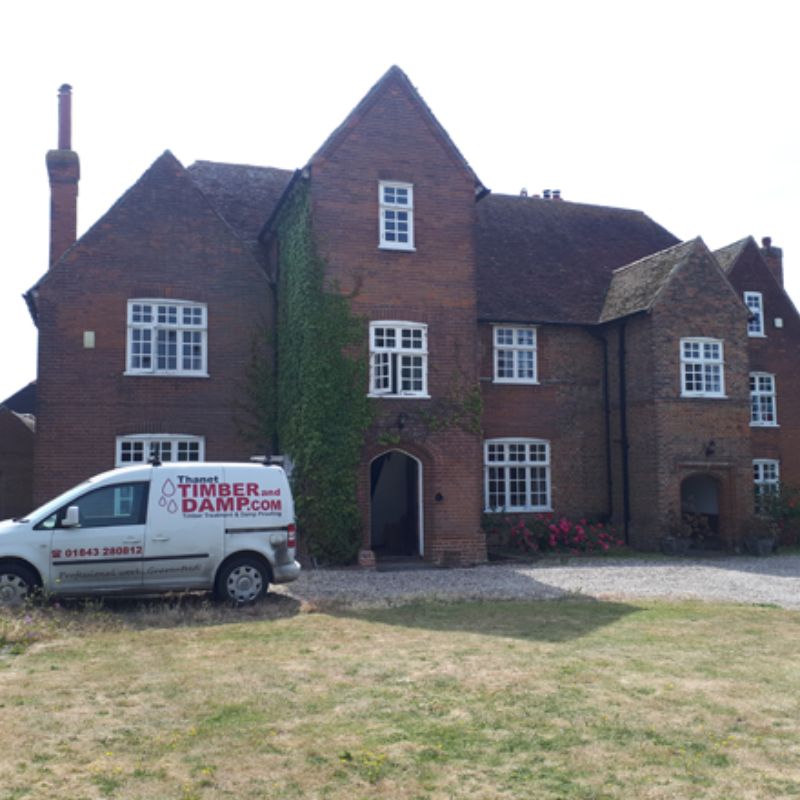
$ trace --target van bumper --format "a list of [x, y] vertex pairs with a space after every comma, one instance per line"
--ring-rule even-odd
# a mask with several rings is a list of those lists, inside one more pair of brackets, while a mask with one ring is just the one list
[[299, 576], [301, 569], [301, 565], [295, 560], [285, 564], [277, 564], [273, 566], [273, 582], [277, 584], [290, 582], [295, 580]]

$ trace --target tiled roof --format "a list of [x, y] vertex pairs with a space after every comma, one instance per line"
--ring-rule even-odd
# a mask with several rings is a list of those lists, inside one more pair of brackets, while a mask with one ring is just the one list
[[599, 322], [605, 322], [650, 309], [654, 303], [662, 287], [667, 283], [672, 272], [698, 247], [706, 248], [698, 238], [664, 250], [614, 271]]
[[3, 406], [16, 413], [32, 415], [35, 413], [36, 397], [36, 382], [32, 381], [24, 387], [0, 403], [0, 406]]
[[596, 323], [601, 313], [613, 270], [678, 243], [678, 239], [641, 212], [630, 210], [519, 196], [489, 195], [477, 203], [478, 312], [480, 320], [512, 322]]
[[753, 241], [751, 237], [747, 237], [718, 250], [714, 251], [714, 255], [720, 265], [725, 273], [729, 273], [737, 259], [749, 242]]
[[241, 237], [247, 240], [255, 240], [264, 224], [269, 218], [293, 174], [292, 170], [204, 161], [197, 161], [187, 168], [188, 173], [216, 210]]

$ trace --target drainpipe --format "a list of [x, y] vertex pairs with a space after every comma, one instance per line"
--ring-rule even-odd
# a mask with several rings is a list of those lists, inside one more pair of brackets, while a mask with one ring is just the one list
[[607, 497], [606, 501], [607, 511], [607, 519], [611, 519], [613, 515], [613, 479], [611, 446], [610, 401], [608, 344], [606, 336], [589, 329], [590, 334], [599, 340], [602, 346], [603, 356], [603, 383], [602, 387], [605, 434], [605, 453]]
[[622, 477], [623, 503], [623, 527], [625, 544], [629, 545], [630, 499], [629, 456], [629, 445], [627, 423], [627, 400], [626, 383], [625, 340], [626, 324], [624, 320], [620, 323], [619, 332], [618, 350], [619, 368], [619, 396], [620, 418], [620, 438]]

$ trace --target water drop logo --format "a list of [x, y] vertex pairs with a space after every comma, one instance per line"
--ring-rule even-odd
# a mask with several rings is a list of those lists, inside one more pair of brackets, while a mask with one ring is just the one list
[[178, 509], [178, 505], [173, 498], [176, 491], [176, 487], [174, 483], [171, 479], [167, 479], [162, 486], [161, 495], [159, 502], [159, 507], [166, 508], [169, 513], [175, 513]]

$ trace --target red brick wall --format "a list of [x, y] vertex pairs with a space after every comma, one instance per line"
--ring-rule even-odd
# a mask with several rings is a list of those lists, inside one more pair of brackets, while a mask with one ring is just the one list
[[10, 410], [0, 407], [0, 520], [23, 515], [33, 509], [33, 468], [34, 432], [14, 414]]
[[[721, 536], [730, 541], [740, 537], [742, 522], [752, 511], [752, 482], [749, 434], [749, 401], [746, 311], [708, 254], [696, 254], [672, 277], [650, 314], [628, 319], [625, 331], [631, 513], [630, 535], [633, 546], [652, 549], [666, 530], [670, 513], [680, 514], [682, 480], [695, 474], [709, 474], [719, 482]], [[681, 398], [680, 339], [688, 337], [711, 337], [724, 341], [725, 398]], [[614, 406], [615, 513], [621, 524], [622, 484], [619, 417], [619, 368], [617, 360], [612, 374]], [[619, 322], [613, 331], [611, 352], [615, 352]]]
[[[781, 480], [791, 486], [800, 487], [800, 403], [796, 402], [800, 394], [800, 317], [792, 302], [765, 265], [755, 243], [749, 243], [730, 273], [730, 279], [741, 297], [745, 291], [761, 292], [763, 299], [765, 337], [748, 337], [749, 371], [775, 374], [777, 419], [778, 428], [750, 426], [749, 431], [752, 446], [752, 458], [779, 459]], [[776, 327], [776, 319], [782, 320], [783, 327]]]
[[606, 419], [603, 402], [603, 342], [582, 328], [566, 326], [541, 326], [537, 328], [538, 385], [526, 385], [493, 383], [493, 330], [491, 325], [481, 325], [481, 382], [484, 405], [484, 435], [486, 439], [505, 437], [538, 438], [550, 441], [552, 505], [556, 513], [571, 516], [596, 518], [608, 513], [606, 454]]
[[[268, 285], [248, 246], [237, 239], [213, 211], [173, 157], [165, 153], [130, 191], [84, 236], [76, 248], [49, 273], [39, 289], [38, 423], [35, 466], [35, 495], [39, 502], [92, 474], [114, 466], [116, 436], [143, 432], [204, 435], [207, 460], [242, 459], [253, 453], [255, 446], [241, 436], [237, 408], [245, 399], [245, 374], [255, 333], [272, 319]], [[125, 376], [128, 298], [171, 298], [208, 304], [208, 378]], [[83, 349], [83, 331], [95, 332], [96, 348]]]
[[[425, 556], [433, 560], [484, 561], [485, 545], [480, 526], [480, 436], [451, 425], [440, 431], [426, 422], [426, 415], [442, 416], [442, 407], [477, 385], [477, 365], [474, 232], [474, 188], [472, 178], [437, 134], [422, 109], [399, 79], [390, 78], [340, 141], [311, 164], [311, 193], [314, 230], [319, 251], [326, 263], [329, 285], [350, 296], [353, 311], [365, 319], [365, 357], [367, 346], [367, 323], [371, 320], [409, 321], [428, 324], [428, 387], [432, 399], [375, 399], [377, 420], [366, 444], [360, 479], [366, 548], [369, 544], [369, 463], [374, 456], [391, 448], [386, 442], [388, 432], [399, 437], [398, 447], [422, 459], [424, 475]], [[414, 252], [379, 250], [379, 180], [405, 181], [414, 185]], [[408, 421], [401, 432], [394, 423], [402, 412]]]

